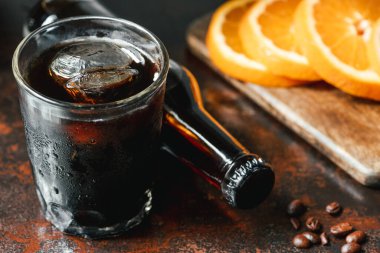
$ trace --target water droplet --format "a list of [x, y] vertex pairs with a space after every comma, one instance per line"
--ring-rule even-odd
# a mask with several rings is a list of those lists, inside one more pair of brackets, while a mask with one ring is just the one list
[[41, 169], [38, 170], [40, 175], [43, 177], [44, 175]]
[[71, 173], [67, 173], [67, 176], [72, 177], [73, 177], [73, 174]]
[[55, 166], [56, 171], [60, 173], [61, 172], [62, 172], [64, 168], [62, 167], [64, 166]]
[[54, 153], [53, 152], [53, 157], [56, 159], [58, 159], [58, 155]]
[[96, 144], [96, 140], [94, 139], [90, 139], [90, 142], [89, 143], [93, 145]]

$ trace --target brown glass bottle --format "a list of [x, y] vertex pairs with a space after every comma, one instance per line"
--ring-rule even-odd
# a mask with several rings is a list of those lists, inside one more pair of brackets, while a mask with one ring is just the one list
[[[221, 190], [228, 203], [235, 207], [242, 208], [248, 208], [256, 206], [268, 196], [274, 186], [274, 174], [269, 164], [265, 163], [260, 157], [251, 153], [219, 124], [204, 108], [197, 82], [191, 73], [171, 60], [167, 83], [167, 88], [165, 97], [162, 145], [162, 149], [175, 157], [214, 186]], [[95, 0], [75, 0], [53, 0], [47, 1], [42, 0], [32, 11], [25, 26], [24, 34], [42, 25], [56, 21], [49, 16], [62, 18], [79, 15], [91, 15], [114, 16]]]
[[225, 198], [233, 207], [248, 208], [255, 206], [265, 199], [272, 189], [274, 182], [274, 174], [269, 164], [265, 163], [260, 157], [251, 153], [219, 124], [204, 108], [198, 84], [195, 78], [190, 72], [171, 60], [167, 81], [167, 88], [165, 97], [162, 148], [168, 152], [210, 183], [221, 190]]

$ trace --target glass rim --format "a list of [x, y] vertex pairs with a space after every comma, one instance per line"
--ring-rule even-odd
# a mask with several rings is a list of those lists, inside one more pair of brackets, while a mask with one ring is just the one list
[[[65, 18], [47, 25], [40, 27], [32, 32], [19, 43], [13, 55], [12, 62], [12, 70], [18, 85], [35, 97], [51, 105], [59, 107], [80, 110], [92, 110], [96, 108], [113, 108], [133, 104], [138, 99], [154, 92], [166, 79], [169, 68], [169, 55], [162, 41], [152, 32], [142, 26], [130, 21], [120, 18], [116, 18], [100, 16], [80, 16], [76, 17]], [[163, 62], [162, 67], [156, 80], [154, 80], [151, 84], [141, 91], [129, 97], [115, 101], [96, 104], [83, 104], [64, 101], [52, 98], [32, 88], [23, 77], [19, 68], [19, 58], [23, 49], [32, 38], [44, 31], [46, 31], [51, 28], [58, 25], [73, 21], [80, 21], [82, 20], [99, 20], [112, 21], [122, 23], [129, 27], [134, 28], [148, 35], [158, 46], [160, 53], [163, 57]]]

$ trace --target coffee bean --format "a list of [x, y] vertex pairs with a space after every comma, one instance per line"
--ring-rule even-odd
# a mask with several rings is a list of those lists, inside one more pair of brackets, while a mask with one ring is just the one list
[[321, 242], [320, 237], [316, 234], [312, 232], [305, 232], [301, 234], [306, 237], [312, 244], [319, 244]]
[[297, 230], [301, 227], [301, 223], [300, 223], [299, 219], [295, 218], [290, 218], [290, 221], [294, 229]]
[[320, 235], [321, 243], [323, 246], [328, 245], [329, 241], [327, 234], [324, 232]]
[[287, 212], [290, 216], [295, 217], [297, 217], [303, 214], [306, 210], [306, 208], [302, 201], [298, 199], [294, 200], [288, 205]]
[[333, 202], [329, 204], [328, 204], [325, 209], [327, 213], [329, 213], [331, 215], [336, 215], [340, 213], [342, 209], [340, 204], [337, 202]]
[[313, 217], [309, 217], [306, 221], [306, 227], [310, 230], [314, 232], [319, 231], [321, 227], [321, 224], [317, 218]]
[[344, 244], [341, 249], [341, 253], [357, 253], [361, 251], [361, 246], [359, 244], [355, 243], [346, 243], [348, 244]]
[[296, 235], [293, 239], [293, 241], [292, 241], [294, 246], [301, 249], [305, 249], [310, 247], [311, 246], [311, 242], [303, 235], [301, 234]]
[[346, 241], [348, 243], [359, 243], [359, 244], [365, 241], [366, 237], [366, 234], [362, 231], [357, 231], [353, 232], [348, 235], [347, 234]]
[[341, 237], [345, 236], [350, 233], [353, 229], [352, 225], [351, 224], [347, 222], [343, 222], [335, 225], [330, 228], [330, 233], [337, 237]]

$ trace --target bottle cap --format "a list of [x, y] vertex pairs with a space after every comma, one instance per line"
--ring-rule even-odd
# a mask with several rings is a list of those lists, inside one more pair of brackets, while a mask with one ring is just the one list
[[274, 173], [270, 165], [262, 160], [261, 158], [253, 154], [246, 154], [237, 158], [229, 167], [221, 184], [222, 193], [229, 204], [238, 208], [246, 209], [254, 207], [261, 203], [269, 194], [274, 186], [275, 178]]

